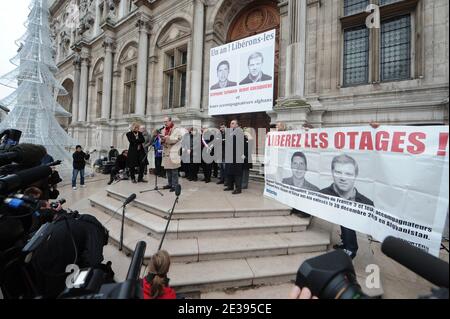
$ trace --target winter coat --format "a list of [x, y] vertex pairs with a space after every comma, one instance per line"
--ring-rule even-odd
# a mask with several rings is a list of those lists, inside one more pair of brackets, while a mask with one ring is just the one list
[[90, 155], [85, 153], [82, 151], [78, 152], [74, 152], [73, 155], [73, 168], [79, 170], [84, 169], [86, 164], [86, 160], [89, 160], [90, 156]]
[[180, 154], [181, 142], [183, 135], [182, 130], [174, 126], [169, 132], [170, 133], [166, 135], [165, 129], [163, 133], [166, 138], [165, 142], [163, 144], [163, 153], [162, 166], [166, 169], [179, 169], [181, 166], [181, 158]]
[[145, 157], [145, 153], [143, 145], [145, 141], [143, 136], [142, 133], [138, 132], [137, 139], [134, 133], [130, 131], [126, 135], [129, 142], [129, 146], [127, 160], [127, 165], [129, 168], [133, 167], [137, 167], [141, 165], [142, 164]]

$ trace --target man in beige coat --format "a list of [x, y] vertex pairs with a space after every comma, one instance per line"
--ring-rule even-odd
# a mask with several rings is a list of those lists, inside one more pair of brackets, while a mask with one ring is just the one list
[[164, 121], [165, 128], [162, 130], [163, 136], [161, 140], [163, 147], [163, 152], [162, 165], [166, 171], [168, 180], [168, 185], [164, 186], [163, 189], [170, 189], [171, 192], [174, 192], [176, 187], [178, 184], [178, 170], [181, 166], [181, 158], [180, 154], [181, 142], [183, 134], [181, 129], [177, 128], [172, 121], [171, 117], [166, 117]]

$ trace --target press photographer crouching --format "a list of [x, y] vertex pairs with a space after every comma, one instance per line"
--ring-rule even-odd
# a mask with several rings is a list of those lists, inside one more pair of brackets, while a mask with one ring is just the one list
[[[27, 144], [20, 144], [0, 153], [1, 166], [0, 171], [0, 287], [3, 297], [7, 299], [30, 298], [57, 298], [66, 287], [66, 281], [70, 273], [67, 269], [68, 265], [75, 265], [79, 268], [89, 267], [102, 269], [104, 283], [112, 281], [113, 273], [109, 266], [102, 265], [103, 257], [103, 247], [108, 242], [108, 232], [93, 216], [83, 215], [63, 209], [64, 199], [50, 203], [49, 198], [59, 195], [55, 188], [57, 183], [61, 180], [50, 166], [41, 165], [41, 160], [47, 153], [43, 146]], [[60, 162], [50, 163], [51, 167], [60, 164]]]

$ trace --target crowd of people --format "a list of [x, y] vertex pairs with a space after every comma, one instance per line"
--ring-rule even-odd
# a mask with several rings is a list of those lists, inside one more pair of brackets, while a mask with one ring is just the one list
[[[160, 177], [167, 178], [167, 184], [162, 188], [174, 192], [179, 182], [179, 178], [183, 177], [192, 182], [200, 181], [199, 176], [201, 170], [204, 177], [201, 181], [211, 183], [213, 177], [218, 179], [217, 184], [224, 184], [224, 191], [230, 191], [234, 195], [241, 194], [243, 190], [248, 189], [250, 170], [253, 166], [252, 161], [252, 153], [255, 139], [249, 130], [240, 128], [238, 120], [231, 121], [228, 127], [223, 122], [217, 130], [205, 127], [199, 129], [194, 127], [187, 129], [176, 126], [171, 117], [165, 117], [164, 126], [149, 133], [144, 125], [137, 123], [132, 124], [130, 130], [126, 135], [129, 145], [128, 149], [120, 152], [112, 145], [106, 161], [111, 163], [109, 186], [117, 180], [129, 179], [133, 183], [147, 183], [144, 177], [149, 172]], [[77, 179], [79, 174], [81, 187], [85, 186], [84, 176], [86, 161], [89, 160], [90, 154], [83, 151], [79, 144], [73, 154], [73, 172], [72, 185], [73, 189], [77, 190]], [[239, 147], [243, 143], [243, 147]]]

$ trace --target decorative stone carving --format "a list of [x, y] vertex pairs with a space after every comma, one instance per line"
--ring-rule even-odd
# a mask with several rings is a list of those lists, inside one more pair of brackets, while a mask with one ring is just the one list
[[147, 33], [151, 31], [151, 24], [149, 19], [144, 17], [139, 17], [139, 18], [136, 23], [136, 26], [139, 30], [139, 32], [147, 32]]
[[130, 45], [122, 54], [118, 62], [122, 64], [135, 59], [137, 58], [137, 47]]
[[76, 53], [75, 54], [73, 60], [73, 64], [75, 68], [76, 69], [80, 69], [81, 67], [81, 58], [80, 54]]
[[175, 23], [170, 26], [166, 32], [161, 36], [160, 37], [157, 43], [158, 47], [162, 47], [169, 44], [177, 41], [191, 34], [191, 29], [187, 26], [180, 23]]
[[104, 61], [103, 59], [97, 62], [95, 67], [94, 70], [93, 75], [96, 76], [102, 74], [104, 69]]
[[[235, 18], [228, 34], [228, 39], [237, 39], [246, 37], [254, 35], [262, 31], [266, 31], [275, 28], [279, 27], [280, 21], [279, 14], [276, 8], [266, 5], [257, 5], [247, 10], [243, 11]], [[236, 16], [233, 14], [231, 9], [230, 16]]]
[[105, 48], [105, 51], [114, 51], [116, 48], [115, 40], [114, 39], [110, 37], [106, 37], [103, 42], [102, 47]]

